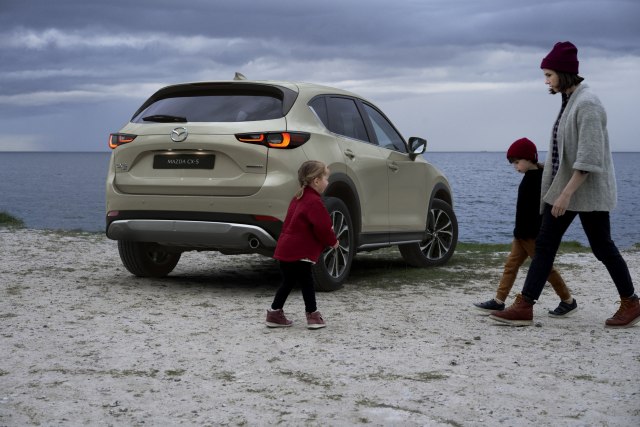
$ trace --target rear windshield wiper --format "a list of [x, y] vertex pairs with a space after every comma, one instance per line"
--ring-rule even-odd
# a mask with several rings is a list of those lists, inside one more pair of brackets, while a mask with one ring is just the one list
[[157, 115], [153, 115], [147, 116], [142, 118], [143, 121], [158, 122], [162, 123], [181, 122], [187, 122], [187, 118], [178, 116], [158, 114]]

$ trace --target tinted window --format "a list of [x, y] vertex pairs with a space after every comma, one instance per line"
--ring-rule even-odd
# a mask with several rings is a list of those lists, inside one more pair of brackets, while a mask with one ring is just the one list
[[319, 98], [316, 98], [308, 104], [321, 120], [325, 127], [329, 128], [328, 123], [328, 116], [326, 104], [324, 96]]
[[327, 105], [329, 121], [329, 130], [335, 133], [349, 137], [365, 141], [369, 141], [365, 126], [356, 104], [353, 99], [335, 97], [327, 98]]
[[145, 123], [144, 117], [155, 116], [169, 116], [184, 117], [189, 122], [237, 122], [267, 120], [283, 117], [283, 111], [282, 100], [273, 96], [262, 94], [249, 95], [245, 94], [226, 94], [222, 95], [178, 96], [160, 99], [148, 106], [131, 120], [137, 123]]
[[403, 138], [397, 133], [395, 129], [384, 116], [371, 106], [364, 104], [365, 109], [371, 120], [374, 131], [378, 140], [379, 145], [385, 148], [406, 153], [407, 151]]

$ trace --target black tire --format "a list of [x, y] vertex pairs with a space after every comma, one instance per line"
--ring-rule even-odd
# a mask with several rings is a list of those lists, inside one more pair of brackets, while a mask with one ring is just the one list
[[441, 265], [446, 263], [450, 259], [454, 252], [458, 241], [458, 222], [452, 207], [444, 201], [439, 199], [434, 199], [428, 213], [425, 233], [426, 239], [419, 243], [415, 243], [399, 245], [399, 249], [402, 256], [405, 261], [412, 266], [417, 267], [428, 267]]
[[349, 275], [355, 251], [355, 236], [350, 213], [343, 201], [337, 198], [327, 197], [325, 200], [325, 205], [331, 217], [334, 231], [340, 243], [338, 248], [325, 250], [312, 270], [315, 283], [316, 290], [321, 291], [334, 291], [343, 287], [344, 283]]
[[181, 252], [170, 252], [164, 247], [155, 243], [124, 241], [119, 239], [118, 244], [119, 254], [123, 264], [129, 272], [138, 277], [164, 277], [170, 273], [176, 266], [181, 256]]

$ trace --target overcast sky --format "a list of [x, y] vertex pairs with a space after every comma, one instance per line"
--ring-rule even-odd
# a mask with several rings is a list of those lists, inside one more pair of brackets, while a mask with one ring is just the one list
[[99, 0], [0, 0], [0, 151], [108, 151], [107, 134], [118, 131], [147, 97], [162, 86], [180, 82], [231, 79], [236, 70], [255, 80], [271, 79], [320, 83], [353, 91], [374, 102], [388, 115], [404, 136], [426, 137], [431, 151], [504, 151], [514, 139], [526, 136], [546, 151], [551, 128], [560, 107], [560, 96], [549, 96], [539, 64], [556, 41], [570, 40], [579, 47], [580, 73], [606, 107], [613, 151], [639, 151], [640, 53], [640, 1], [636, 0], [389, 0]]

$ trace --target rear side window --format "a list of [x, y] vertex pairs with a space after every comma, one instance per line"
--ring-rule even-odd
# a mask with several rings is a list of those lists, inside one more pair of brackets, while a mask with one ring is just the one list
[[325, 127], [329, 128], [328, 114], [325, 99], [324, 97], [316, 98], [309, 103], [309, 105], [324, 125]]
[[362, 118], [354, 100], [348, 98], [334, 97], [326, 98], [329, 121], [329, 130], [335, 133], [356, 139], [369, 142], [369, 138]]
[[283, 117], [283, 100], [267, 94], [223, 94], [191, 95], [184, 96], [174, 96], [157, 100], [133, 117], [132, 122], [139, 123], [166, 121], [207, 122], [234, 122], [257, 121], [275, 119]]

